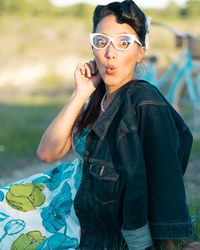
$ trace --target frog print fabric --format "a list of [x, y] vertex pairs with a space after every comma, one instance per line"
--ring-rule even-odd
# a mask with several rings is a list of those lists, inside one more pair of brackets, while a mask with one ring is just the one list
[[74, 138], [73, 145], [73, 149], [75, 150], [76, 156], [71, 162], [65, 162], [46, 172], [33, 175], [29, 177], [9, 184], [4, 186], [0, 187], [0, 249], [5, 250], [46, 250], [75, 249], [78, 247], [80, 240], [80, 225], [73, 206], [73, 201], [82, 177], [82, 158], [84, 150], [84, 145], [87, 133], [83, 131], [80, 137]]

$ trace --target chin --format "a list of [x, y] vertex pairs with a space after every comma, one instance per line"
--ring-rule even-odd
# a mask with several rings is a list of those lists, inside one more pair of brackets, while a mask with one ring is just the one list
[[120, 82], [119, 81], [118, 77], [110, 75], [105, 75], [107, 76], [102, 77], [105, 84], [110, 86], [114, 85], [116, 85]]

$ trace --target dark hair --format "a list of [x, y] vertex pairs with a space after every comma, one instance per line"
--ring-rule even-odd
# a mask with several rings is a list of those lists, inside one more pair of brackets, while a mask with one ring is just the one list
[[89, 101], [88, 105], [85, 106], [80, 113], [75, 123], [76, 129], [76, 131], [75, 131], [77, 135], [81, 135], [80, 134], [84, 128], [91, 126], [97, 119], [99, 115], [100, 111], [100, 103], [105, 93], [105, 86], [103, 80], [98, 84], [98, 85], [96, 89], [92, 94]]
[[[93, 32], [95, 32], [100, 21], [105, 17], [111, 15], [115, 15], [117, 23], [126, 23], [130, 25], [134, 30], [137, 34], [139, 39], [143, 46], [145, 46], [145, 36], [147, 32], [146, 18], [145, 15], [140, 8], [136, 5], [134, 1], [130, 0], [126, 0], [122, 2], [113, 2], [106, 5], [97, 5], [94, 11], [93, 16]], [[77, 133], [80, 134], [83, 128], [90, 126], [96, 121], [99, 115], [100, 111], [100, 103], [102, 99], [105, 92], [105, 88], [103, 79], [91, 96], [89, 103], [86, 108], [82, 110], [76, 121]]]
[[143, 46], [145, 46], [145, 36], [147, 32], [146, 17], [142, 10], [136, 5], [134, 1], [130, 0], [126, 0], [122, 2], [113, 2], [107, 5], [99, 5], [95, 8], [93, 16], [93, 32], [95, 32], [98, 24], [103, 18], [109, 15], [113, 15], [116, 17], [116, 21], [119, 23], [126, 23], [130, 25], [138, 35], [139, 39]]

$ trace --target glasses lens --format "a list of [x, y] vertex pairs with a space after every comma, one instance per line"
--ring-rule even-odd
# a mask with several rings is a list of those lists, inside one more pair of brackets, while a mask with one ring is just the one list
[[105, 46], [109, 43], [109, 39], [106, 37], [102, 35], [95, 35], [93, 38], [92, 42], [93, 42], [94, 47], [101, 49], [102, 48], [107, 47]]
[[122, 35], [123, 36], [119, 36], [115, 37], [114, 42], [115, 42], [115, 46], [120, 50], [124, 50], [129, 48], [132, 43], [132, 38], [130, 36]]

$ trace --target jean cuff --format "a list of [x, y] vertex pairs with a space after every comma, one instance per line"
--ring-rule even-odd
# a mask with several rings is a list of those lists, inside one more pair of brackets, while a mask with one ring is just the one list
[[152, 240], [151, 234], [148, 223], [147, 224], [140, 228], [132, 230], [126, 230], [122, 229], [122, 234], [128, 246], [128, 249], [131, 250], [143, 250], [153, 245]]
[[153, 239], [174, 239], [191, 237], [194, 231], [194, 227], [190, 221], [186, 222], [180, 223], [171, 222], [173, 223], [157, 223], [149, 222], [151, 232]]

